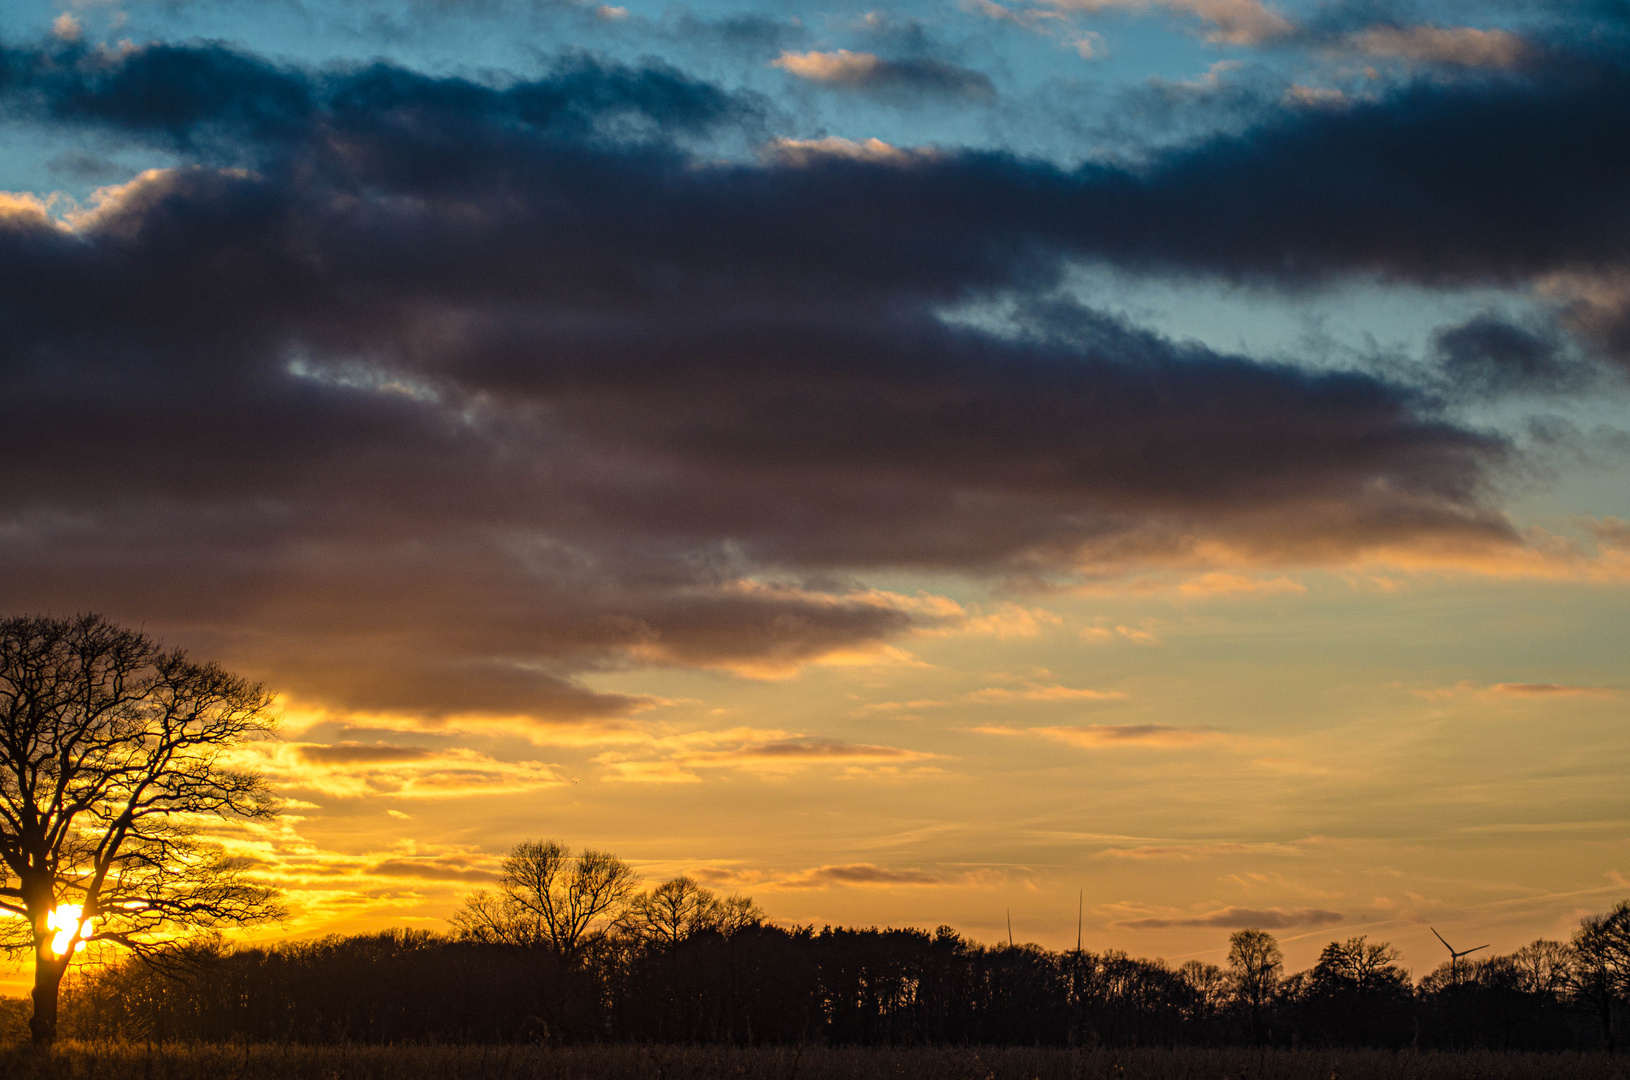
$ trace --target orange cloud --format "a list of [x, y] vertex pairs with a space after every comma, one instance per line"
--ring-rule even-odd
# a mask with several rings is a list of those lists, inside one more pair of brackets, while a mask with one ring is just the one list
[[766, 147], [766, 154], [779, 164], [801, 167], [832, 158], [843, 158], [877, 164], [904, 165], [916, 160], [936, 156], [931, 149], [921, 148], [903, 149], [875, 138], [853, 140], [837, 136], [828, 136], [816, 139], [777, 138]]
[[1351, 40], [1356, 50], [1368, 56], [1396, 58], [1418, 62], [1492, 68], [1511, 68], [1520, 63], [1528, 52], [1527, 44], [1520, 38], [1506, 31], [1459, 27], [1412, 26], [1408, 27], [1375, 27], [1354, 36]]
[[1177, 588], [1180, 594], [1189, 597], [1206, 597], [1233, 594], [1272, 595], [1301, 594], [1307, 591], [1305, 586], [1286, 577], [1259, 578], [1215, 570], [1184, 582]]
[[1228, 738], [1225, 733], [1209, 728], [1189, 728], [1158, 724], [1132, 724], [1128, 725], [1098, 725], [1019, 728], [993, 725], [974, 727], [972, 731], [983, 734], [1047, 739], [1085, 748], [1115, 746], [1184, 747]]
[[1121, 691], [1071, 687], [1054, 684], [1028, 683], [1021, 687], [989, 687], [967, 693], [953, 699], [919, 699], [908, 701], [888, 701], [865, 704], [851, 711], [855, 715], [878, 714], [896, 714], [931, 709], [946, 708], [965, 703], [982, 704], [998, 704], [1028, 702], [1101, 701], [1125, 700], [1129, 695]]
[[1521, 697], [1615, 697], [1619, 695], [1619, 690], [1607, 687], [1570, 685], [1546, 683], [1498, 683], [1489, 688], [1491, 692], [1502, 696]]
[[1166, 859], [1191, 860], [1228, 855], [1263, 854], [1286, 856], [1300, 856], [1304, 852], [1294, 845], [1274, 843], [1211, 843], [1199, 844], [1145, 845], [1128, 848], [1109, 848], [1098, 853], [1100, 857], [1140, 860]]
[[800, 54], [785, 52], [771, 64], [799, 77], [814, 81], [832, 83], [851, 83], [862, 82], [876, 74], [882, 66], [882, 60], [874, 54], [841, 49], [831, 52], [812, 51]]
[[610, 750], [592, 759], [606, 771], [608, 779], [647, 782], [697, 782], [701, 779], [694, 770], [728, 768], [775, 774], [816, 766], [914, 763], [936, 758], [935, 754], [892, 746], [858, 743], [835, 738], [745, 728], [722, 731], [696, 731], [673, 736], [653, 737], [645, 748]]
[[1619, 696], [1623, 691], [1612, 687], [1549, 683], [1505, 682], [1482, 686], [1467, 679], [1453, 686], [1415, 691], [1416, 695], [1431, 700], [1449, 700], [1459, 697], [1474, 697], [1484, 700], [1503, 698], [1611, 698]]
[[1109, 10], [1144, 12], [1158, 8], [1176, 13], [1192, 15], [1211, 25], [1205, 36], [1208, 41], [1233, 44], [1254, 44], [1291, 34], [1296, 27], [1289, 20], [1257, 0], [1052, 0], [1054, 6], [1062, 10], [1094, 13]]
[[1096, 701], [1123, 700], [1128, 696], [1123, 692], [1070, 687], [1059, 685], [1030, 684], [1022, 689], [1003, 687], [990, 687], [968, 694], [966, 700], [978, 702], [1005, 702]]
[[1158, 645], [1159, 641], [1155, 634], [1149, 631], [1123, 625], [1118, 625], [1112, 628], [1104, 627], [1089, 627], [1082, 630], [1079, 635], [1083, 641], [1094, 644], [1107, 643], [1118, 638], [1142, 645]]
[[515, 794], [564, 784], [551, 765], [536, 761], [503, 761], [463, 747], [431, 747], [383, 743], [342, 742], [338, 743], [286, 742], [263, 744], [243, 749], [280, 789], [339, 798], [389, 797], [396, 798], [454, 798], [474, 795]]

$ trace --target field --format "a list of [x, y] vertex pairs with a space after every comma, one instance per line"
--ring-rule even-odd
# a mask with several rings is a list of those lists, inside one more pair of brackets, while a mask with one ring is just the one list
[[580, 1047], [574, 1048], [459, 1046], [148, 1045], [140, 1043], [69, 1043], [44, 1052], [20, 1045], [0, 1050], [0, 1075], [10, 1080], [444, 1080], [1475, 1080], [1603, 1080], [1630, 1077], [1630, 1058], [1604, 1056], [1318, 1050], [1270, 1051], [1189, 1048], [1134, 1050], [976, 1049]]

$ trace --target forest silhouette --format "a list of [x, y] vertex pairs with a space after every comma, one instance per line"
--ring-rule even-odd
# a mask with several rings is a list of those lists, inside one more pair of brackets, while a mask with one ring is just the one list
[[683, 876], [641, 892], [629, 866], [612, 855], [546, 841], [517, 844], [494, 891], [471, 894], [446, 933], [404, 929], [268, 945], [229, 946], [222, 937], [75, 971], [63, 988], [63, 1031], [68, 1038], [305, 1043], [473, 1043], [908, 1046], [1279, 1046], [1529, 1050], [1613, 1050], [1630, 979], [1630, 901], [1584, 921], [1570, 943], [1539, 940], [1512, 953], [1445, 964], [1415, 983], [1389, 944], [1357, 936], [1329, 943], [1310, 970], [1286, 973], [1277, 940], [1258, 928], [1234, 932], [1225, 965], [1140, 959], [1119, 951], [1049, 950], [1033, 944], [984, 946], [950, 929], [777, 926], [748, 897], [723, 897]]
[[686, 876], [643, 889], [633, 866], [609, 852], [529, 839], [511, 849], [491, 889], [470, 893], [443, 933], [407, 930], [271, 944], [229, 944], [222, 929], [276, 919], [284, 913], [274, 882], [203, 835], [199, 822], [270, 819], [278, 805], [263, 775], [232, 765], [227, 749], [276, 734], [265, 688], [91, 614], [68, 620], [20, 615], [0, 624], [0, 911], [0, 949], [35, 961], [32, 999], [5, 999], [0, 1022], [41, 1045], [65, 1038], [207, 1042], [596, 1044], [1145, 1047], [1293, 1046], [1526, 1050], [1617, 1049], [1619, 1014], [1630, 994], [1630, 901], [1584, 921], [1569, 943], [1540, 940], [1506, 956], [1463, 950], [1416, 984], [1391, 945], [1359, 935], [1327, 944], [1310, 970], [1287, 974], [1278, 942], [1263, 928], [1241, 928], [1229, 938], [1226, 965], [1139, 959], [1122, 952], [1051, 951], [1034, 944], [982, 946], [952, 929], [779, 926], [748, 896], [722, 896]]

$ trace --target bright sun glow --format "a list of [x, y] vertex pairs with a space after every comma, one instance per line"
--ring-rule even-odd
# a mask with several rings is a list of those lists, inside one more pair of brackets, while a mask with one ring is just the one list
[[78, 905], [64, 904], [53, 909], [48, 919], [48, 928], [56, 931], [51, 944], [52, 951], [59, 956], [68, 952], [71, 943], [75, 953], [84, 947], [84, 940], [74, 941], [76, 934], [82, 934], [88, 931], [90, 919], [81, 919], [82, 906]]

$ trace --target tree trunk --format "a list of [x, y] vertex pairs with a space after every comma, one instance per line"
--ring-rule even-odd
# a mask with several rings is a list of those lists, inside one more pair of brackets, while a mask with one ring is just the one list
[[50, 954], [48, 941], [37, 953], [34, 987], [32, 991], [33, 1010], [30, 1022], [31, 1041], [36, 1045], [52, 1045], [57, 1037], [59, 992], [61, 982], [67, 966], [67, 957], [59, 958]]

